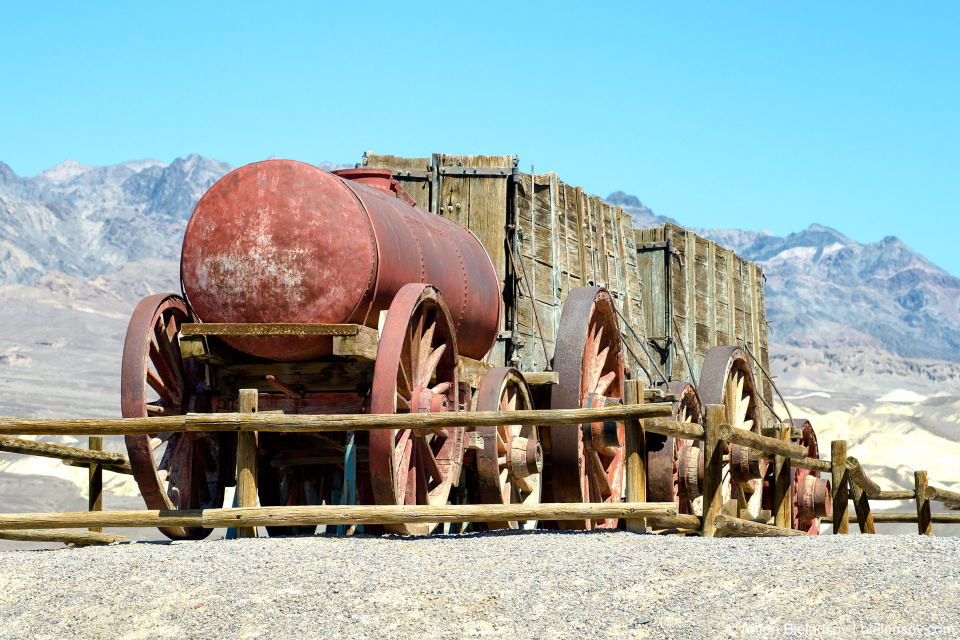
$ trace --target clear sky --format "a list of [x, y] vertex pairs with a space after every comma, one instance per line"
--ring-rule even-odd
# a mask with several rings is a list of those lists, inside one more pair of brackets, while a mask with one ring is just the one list
[[0, 17], [0, 160], [27, 177], [69, 158], [94, 166], [150, 157], [165, 161], [194, 152], [238, 165], [275, 155], [311, 162], [357, 162], [365, 150], [411, 156], [435, 153], [518, 154], [523, 169], [554, 170], [565, 180], [603, 197], [618, 189], [636, 195], [655, 211], [688, 225], [764, 229], [783, 235], [818, 221], [865, 243], [894, 234], [955, 275], [960, 275], [960, 252], [956, 247], [960, 201], [960, 4], [944, 2], [487, 3], [483, 2], [57, 3], [3, 1]]

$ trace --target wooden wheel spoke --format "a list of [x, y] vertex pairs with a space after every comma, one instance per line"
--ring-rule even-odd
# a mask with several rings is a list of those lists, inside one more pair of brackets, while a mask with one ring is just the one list
[[412, 462], [412, 458], [415, 454], [413, 448], [413, 443], [410, 437], [410, 430], [404, 430], [407, 434], [407, 438], [403, 441], [400, 455], [398, 455], [396, 475], [398, 483], [398, 495], [405, 496], [409, 496], [410, 492], [409, 487], [409, 483], [411, 479]]
[[429, 356], [425, 359], [422, 370], [420, 373], [420, 386], [427, 386], [436, 370], [439, 363], [446, 349], [446, 343], [443, 343], [431, 352]]
[[162, 356], [154, 340], [150, 340], [149, 347], [149, 357], [155, 369], [165, 386], [174, 390], [178, 396], [183, 386], [182, 377], [179, 371], [175, 373], [171, 370], [166, 358]]
[[595, 393], [599, 395], [605, 395], [606, 392], [611, 386], [615, 380], [617, 375], [617, 371], [611, 371], [600, 378], [597, 384]]
[[428, 374], [425, 379], [426, 362], [431, 350], [432, 342], [436, 324], [435, 322], [430, 323], [428, 327], [423, 330], [424, 316], [421, 316], [418, 331], [414, 337], [415, 342], [414, 373], [413, 385], [418, 386], [426, 386], [426, 382], [430, 380]]
[[599, 495], [605, 498], [611, 496], [613, 492], [606, 474], [606, 470], [597, 452], [591, 450], [589, 453], [589, 459], [592, 463], [593, 469], [592, 475], [597, 483]]
[[176, 319], [171, 313], [168, 324], [165, 323], [162, 317], [158, 317], [153, 332], [158, 352], [171, 372], [178, 377], [178, 381], [182, 386], [183, 382], [181, 370], [183, 366], [178, 343], [176, 337], [177, 332], [176, 323]]
[[419, 504], [424, 505], [429, 503], [428, 496], [428, 489], [424, 466], [425, 461], [419, 449], [414, 456], [414, 462], [412, 469], [414, 473], [415, 483], [415, 504]]
[[423, 463], [423, 465], [435, 482], [441, 482], [443, 477], [434, 454], [429, 444], [425, 438], [417, 438], [416, 442], [419, 449], [419, 458]]
[[400, 429], [402, 430], [397, 430], [395, 438], [395, 452], [399, 458], [402, 458], [406, 445], [406, 444], [412, 436], [413, 432], [409, 429]]
[[738, 413], [736, 417], [736, 422], [734, 426], [741, 428], [744, 423], [747, 413], [750, 407], [749, 397], [745, 398], [741, 396], [738, 408]]
[[508, 398], [506, 404], [506, 410], [513, 411], [517, 409], [517, 405], [518, 395], [517, 390], [512, 387], [508, 389]]
[[598, 352], [594, 358], [592, 371], [594, 372], [594, 376], [599, 377], [603, 369], [610, 351], [610, 347], [607, 346]]
[[179, 408], [165, 407], [149, 403], [145, 405], [148, 417], [155, 416], [165, 416], [182, 415], [182, 414]]
[[[399, 363], [397, 385], [397, 391], [409, 397], [412, 396], [412, 392], [413, 388], [410, 376], [408, 372], [408, 367], [405, 361], [405, 359], [402, 354]], [[403, 354], [408, 353], [404, 349]]]
[[149, 385], [161, 398], [168, 406], [179, 407], [181, 403], [178, 395], [174, 395], [172, 391], [165, 386], [163, 382], [157, 374], [151, 370], [147, 368], [146, 376], [146, 380]]
[[407, 412], [411, 411], [411, 406], [409, 400], [399, 393], [396, 394], [397, 408], [398, 410], [402, 409]]

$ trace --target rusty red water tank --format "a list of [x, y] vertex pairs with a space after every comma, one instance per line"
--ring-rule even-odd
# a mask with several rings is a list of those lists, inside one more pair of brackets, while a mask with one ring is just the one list
[[[503, 308], [500, 280], [487, 252], [474, 234], [454, 222], [415, 208], [397, 197], [389, 170], [345, 171], [343, 177], [304, 163], [287, 160], [270, 160], [241, 167], [221, 178], [200, 200], [187, 225], [182, 248], [181, 277], [189, 301], [202, 322], [253, 323], [357, 323], [376, 328], [381, 310], [386, 310], [401, 287], [409, 283], [430, 283], [442, 292], [454, 321], [460, 354], [477, 359], [484, 357], [496, 340]], [[306, 360], [331, 353], [331, 338], [231, 338], [230, 345], [253, 355], [279, 361]]]

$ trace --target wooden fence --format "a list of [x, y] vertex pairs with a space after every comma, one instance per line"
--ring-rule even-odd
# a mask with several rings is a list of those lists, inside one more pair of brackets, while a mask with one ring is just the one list
[[[849, 500], [862, 533], [875, 533], [876, 522], [916, 522], [920, 534], [931, 535], [932, 523], [960, 523], [960, 514], [931, 514], [930, 501], [942, 501], [947, 509], [960, 509], [960, 493], [929, 486], [925, 470], [916, 472], [914, 490], [884, 491], [866, 475], [857, 459], [846, 456], [846, 441], [831, 442], [831, 460], [809, 459], [806, 448], [790, 443], [791, 427], [781, 424], [774, 438], [733, 428], [726, 424], [723, 405], [706, 405], [703, 425], [673, 421], [670, 403], [643, 404], [643, 383], [629, 382], [626, 405], [591, 409], [468, 413], [452, 414], [312, 416], [257, 413], [257, 390], [242, 390], [239, 413], [110, 420], [0, 419], [0, 434], [92, 434], [89, 450], [0, 435], [0, 451], [60, 458], [66, 464], [89, 466], [90, 500], [88, 513], [0, 514], [0, 539], [44, 541], [58, 540], [73, 544], [107, 544], [127, 538], [101, 533], [102, 527], [198, 526], [203, 527], [236, 527], [240, 537], [254, 536], [257, 525], [366, 524], [409, 522], [473, 522], [536, 519], [543, 520], [624, 519], [626, 529], [643, 533], [650, 525], [658, 529], [710, 537], [807, 535], [791, 528], [793, 508], [791, 486], [792, 467], [832, 473], [832, 516], [820, 520], [833, 523], [834, 534], [849, 533]], [[471, 427], [504, 424], [557, 425], [589, 423], [606, 420], [621, 421], [627, 426], [625, 503], [616, 504], [477, 505], [256, 507], [256, 432], [343, 431], [441, 426]], [[131, 473], [129, 461], [121, 454], [100, 451], [103, 434], [125, 435], [152, 432], [238, 430], [236, 509], [102, 512], [102, 472]], [[704, 442], [703, 516], [678, 514], [676, 504], [646, 502], [645, 432]], [[747, 447], [774, 464], [773, 507], [769, 518], [753, 519], [722, 513], [722, 473], [725, 442]], [[915, 500], [917, 513], [871, 513], [869, 500]]]

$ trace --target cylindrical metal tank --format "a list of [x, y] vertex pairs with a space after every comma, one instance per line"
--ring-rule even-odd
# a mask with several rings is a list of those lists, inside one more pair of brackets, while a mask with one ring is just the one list
[[[409, 283], [430, 283], [442, 292], [455, 325], [459, 353], [481, 359], [496, 341], [503, 309], [499, 276], [481, 242], [468, 230], [440, 216], [421, 211], [392, 194], [390, 170], [345, 171], [342, 177], [304, 163], [286, 160], [271, 160], [243, 166], [222, 177], [200, 200], [186, 228], [181, 256], [181, 277], [189, 302], [202, 321], [237, 323], [357, 323], [376, 328], [381, 310], [386, 310], [401, 287]], [[331, 338], [240, 338], [227, 341], [236, 348], [259, 357], [281, 361], [306, 360], [331, 353]]]

